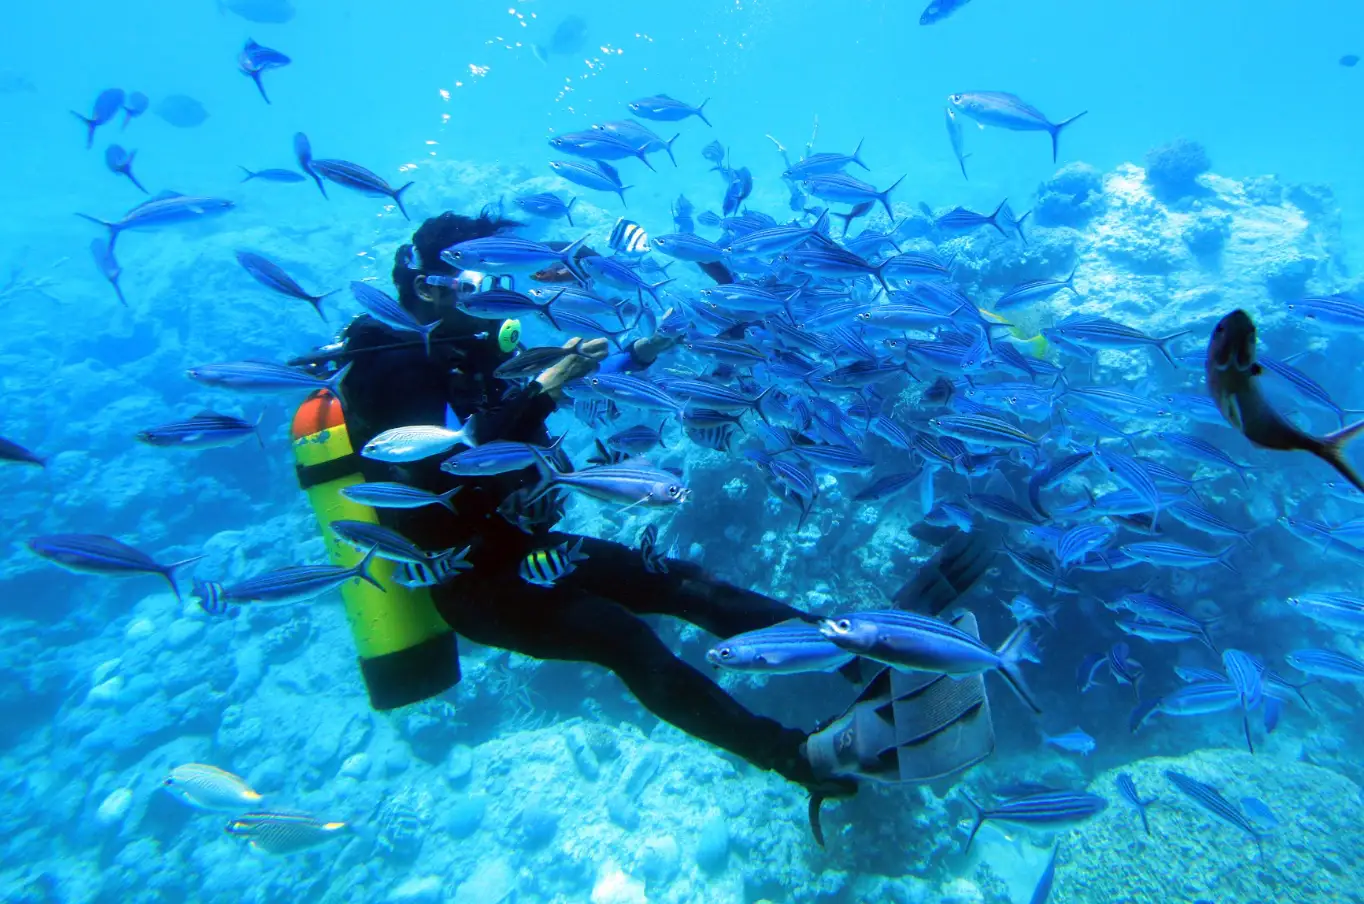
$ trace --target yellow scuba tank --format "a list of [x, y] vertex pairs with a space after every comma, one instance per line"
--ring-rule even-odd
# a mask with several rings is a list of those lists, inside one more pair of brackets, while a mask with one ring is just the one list
[[[456, 637], [437, 612], [427, 588], [409, 588], [394, 582], [395, 562], [379, 559], [373, 565], [372, 574], [385, 588], [384, 592], [362, 581], [348, 581], [340, 591], [371, 704], [376, 710], [388, 710], [432, 697], [454, 686], [461, 679]], [[332, 521], [344, 519], [380, 523], [376, 510], [344, 498], [341, 489], [363, 482], [358, 457], [350, 441], [340, 400], [325, 390], [314, 393], [297, 409], [292, 426], [292, 441], [299, 483], [325, 533], [329, 557], [336, 566], [353, 567], [363, 554], [334, 537], [326, 527]]]

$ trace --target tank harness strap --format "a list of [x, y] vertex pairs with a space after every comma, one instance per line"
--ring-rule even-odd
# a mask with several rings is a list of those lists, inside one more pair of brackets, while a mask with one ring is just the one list
[[308, 465], [299, 464], [295, 466], [300, 487], [305, 490], [358, 473], [361, 467], [361, 458], [357, 453], [351, 452], [337, 458]]

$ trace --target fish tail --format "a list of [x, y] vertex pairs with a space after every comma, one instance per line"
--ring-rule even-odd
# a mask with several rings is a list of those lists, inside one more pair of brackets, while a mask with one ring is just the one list
[[1251, 754], [1255, 753], [1249, 726], [1249, 712], [1243, 708], [1243, 730], [1248, 749]]
[[1000, 673], [1007, 680], [1023, 702], [1036, 713], [1040, 714], [1041, 710], [1026, 683], [1020, 669], [1020, 663], [1027, 657], [1034, 654], [1036, 649], [1032, 641], [1030, 628], [1026, 623], [1018, 625], [997, 651]]
[[1048, 131], [1050, 132], [1053, 151], [1053, 162], [1057, 162], [1059, 151], [1059, 137], [1062, 129], [1084, 116], [1089, 111], [1083, 111], [1059, 123], [1053, 124], [1049, 124]]
[[1326, 436], [1321, 439], [1319, 448], [1309, 450], [1330, 464], [1359, 490], [1364, 491], [1364, 481], [1344, 456], [1345, 447], [1364, 429], [1364, 421], [1360, 421]]
[[574, 227], [571, 212], [576, 200], [576, 196], [570, 199], [565, 208], [565, 214], [570, 227]]
[[1078, 296], [1079, 294], [1074, 285], [1074, 279], [1078, 271], [1079, 264], [1077, 263], [1073, 268], [1070, 274], [1062, 284], [1062, 288], [1067, 288], [1073, 293]]
[[1140, 701], [1130, 714], [1129, 725], [1131, 732], [1135, 734], [1156, 711], [1157, 713], [1163, 698], [1156, 697]]
[[475, 448], [478, 444], [473, 435], [475, 417], [473, 413], [461, 423], [456, 413], [448, 404], [446, 407], [445, 420], [446, 427], [459, 434], [461, 443], [471, 448]]
[[1168, 344], [1174, 340], [1190, 333], [1190, 330], [1182, 330], [1162, 338], [1156, 340], [1156, 347], [1173, 368], [1177, 366], [1168, 349]]
[[1239, 570], [1229, 562], [1230, 555], [1236, 550], [1235, 544], [1230, 545], [1217, 556], [1217, 560], [1218, 564], [1235, 574], [1239, 574]]
[[526, 497], [526, 505], [531, 505], [550, 492], [555, 489], [557, 479], [560, 473], [538, 448], [531, 447], [531, 451], [534, 461], [534, 465], [539, 473], [540, 479], [536, 485], [531, 488]]
[[119, 229], [118, 225], [112, 222], [100, 219], [96, 217], [77, 212], [77, 216], [104, 227], [109, 231], [109, 249], [112, 251]]
[[257, 173], [254, 172], [243, 166], [239, 165], [239, 167], [246, 175], [242, 182], [249, 181], [257, 177]]
[[906, 176], [902, 175], [898, 180], [885, 190], [877, 195], [878, 201], [879, 199], [887, 213], [888, 218], [894, 221], [894, 215], [889, 202], [889, 197], [891, 193], [903, 180]]
[[1151, 832], [1147, 815], [1146, 808], [1154, 799], [1144, 802], [1138, 801], [1139, 813], [1145, 833], [1149, 836]]
[[354, 365], [354, 361], [350, 361], [343, 366], [338, 371], [325, 381], [325, 388], [333, 395], [339, 399], [342, 398], [341, 384]]
[[860, 155], [865, 138], [863, 136], [859, 141], [851, 157], [851, 162], [855, 163], [865, 170], [869, 171], [869, 169], [863, 161], [861, 160]]
[[370, 570], [376, 555], [377, 547], [372, 545], [361, 560], [353, 569], [353, 577], [365, 581], [378, 589], [382, 592], [386, 592], [386, 588], [372, 575]]
[[174, 578], [175, 571], [183, 567], [197, 562], [206, 557], [205, 554], [200, 554], [163, 566], [161, 573], [173, 591], [177, 599], [182, 601], [182, 596], [179, 588]]
[[554, 303], [561, 297], [565, 290], [561, 289], [548, 301], [540, 308], [542, 312], [556, 330], [560, 329], [558, 324], [553, 315], [551, 308]]
[[681, 134], [680, 132], [673, 136], [673, 138], [664, 143], [664, 148], [675, 168], [677, 167], [677, 162], [673, 153], [673, 144]]
[[406, 220], [411, 220], [407, 212], [403, 203], [402, 196], [405, 191], [412, 187], [415, 183], [410, 181], [393, 192], [392, 199]]
[[1007, 234], [998, 221], [998, 216], [1008, 203], [1007, 197], [1000, 203], [992, 214], [987, 218], [986, 222], [993, 226], [1003, 235], [1007, 238]]
[[766, 425], [771, 426], [770, 422], [763, 408], [762, 403], [764, 399], [775, 386], [769, 385], [752, 400], [751, 406], [753, 410]]
[[707, 118], [704, 113], [704, 108], [711, 98], [707, 98], [695, 109], [695, 115], [699, 118], [709, 127], [713, 127], [709, 120]]
[[463, 489], [462, 485], [454, 487], [448, 491], [439, 495], [437, 498], [438, 503], [447, 509], [453, 514], [457, 514], [455, 507], [453, 504], [452, 499]]
[[75, 111], [70, 111], [74, 116], [85, 124], [87, 131], [87, 142], [86, 147], [88, 151], [93, 148], [93, 142], [98, 123], [82, 114]]
[[617, 188], [616, 192], [620, 198], [624, 207], [628, 208], [628, 204], [625, 199], [624, 192], [628, 189], [635, 187], [631, 185], [631, 186], [620, 185]]
[[970, 849], [975, 837], [987, 818], [986, 811], [971, 797], [967, 793], [963, 791], [962, 796], [972, 808], [973, 814], [973, 824], [967, 839], [963, 853], [969, 853]]
[[660, 423], [658, 430], [659, 442], [660, 447], [665, 449], [669, 448], [664, 441], [663, 432], [667, 422], [666, 416]]
[[268, 106], [272, 104], [265, 89], [261, 76], [261, 71], [251, 72], [250, 76], [255, 83], [261, 96]]
[[561, 259], [564, 265], [583, 287], [589, 284], [589, 279], [580, 268], [576, 256], [591, 234], [580, 237], [561, 251]]
[[965, 159], [971, 155], [967, 154], [959, 158], [959, 166], [965, 182], [970, 180], [965, 167]]
[[420, 329], [426, 354], [429, 358], [431, 354], [431, 337], [434, 331], [440, 326], [443, 321], [437, 320], [431, 323], [420, 326]]

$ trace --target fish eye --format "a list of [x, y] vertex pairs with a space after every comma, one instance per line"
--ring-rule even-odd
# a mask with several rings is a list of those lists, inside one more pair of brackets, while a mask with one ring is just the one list
[[675, 498], [680, 495], [681, 491], [681, 487], [674, 485], [669, 486], [667, 491], [670, 496]]
[[732, 651], [728, 648], [721, 648], [719, 651], [720, 658], [726, 660], [730, 659], [733, 655]]
[[852, 624], [849, 619], [840, 619], [836, 624], [837, 628], [842, 631], [847, 631], [851, 629]]

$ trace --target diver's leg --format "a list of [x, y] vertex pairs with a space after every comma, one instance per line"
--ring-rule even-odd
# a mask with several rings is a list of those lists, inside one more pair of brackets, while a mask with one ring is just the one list
[[989, 567], [999, 546], [999, 539], [991, 532], [980, 528], [970, 533], [958, 532], [948, 540], [933, 558], [924, 564], [893, 598], [894, 607], [935, 615], [940, 614], [968, 591]]
[[712, 577], [699, 565], [682, 560], [667, 560], [668, 573], [651, 573], [646, 570], [639, 551], [617, 543], [585, 537], [582, 550], [588, 556], [564, 582], [617, 602], [631, 612], [638, 614], [667, 615], [683, 619], [719, 637], [725, 637], [770, 626], [792, 619], [814, 621], [813, 617], [767, 596], [740, 588]]
[[744, 758], [756, 766], [778, 772], [792, 781], [809, 785], [817, 781], [801, 750], [806, 734], [746, 710], [705, 675], [675, 657], [647, 625], [618, 604], [561, 580], [554, 588], [533, 587], [519, 580], [477, 579], [472, 572], [435, 591], [437, 607], [454, 630], [472, 641], [511, 650], [539, 659], [595, 663], [614, 672], [647, 710], [683, 731]]

